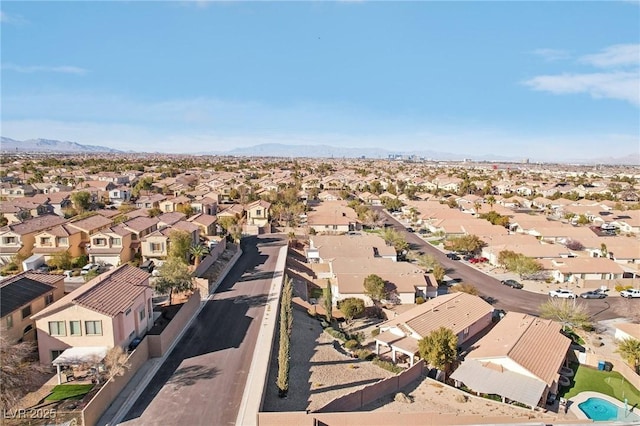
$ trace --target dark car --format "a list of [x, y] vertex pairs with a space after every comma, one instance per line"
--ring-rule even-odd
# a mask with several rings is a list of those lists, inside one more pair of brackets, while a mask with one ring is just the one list
[[140, 265], [140, 269], [141, 269], [149, 273], [152, 273], [155, 267], [155, 265], [153, 261], [151, 260], [147, 260]]
[[414, 229], [410, 227], [408, 227], [406, 228], [407, 232], [413, 233], [414, 231]]
[[594, 291], [589, 291], [580, 294], [580, 297], [586, 299], [599, 299], [607, 297], [608, 296], [604, 293], [598, 290], [592, 290]]
[[453, 253], [448, 253], [447, 252], [446, 257], [452, 260], [460, 260], [460, 258], [457, 254]]
[[502, 284], [516, 289], [522, 289], [523, 287], [523, 285], [517, 281], [516, 280], [508, 279], [506, 280], [501, 281]]

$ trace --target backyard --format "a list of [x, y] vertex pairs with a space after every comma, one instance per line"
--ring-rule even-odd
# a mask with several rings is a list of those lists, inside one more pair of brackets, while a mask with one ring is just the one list
[[76, 400], [81, 399], [95, 386], [92, 384], [61, 384], [54, 387], [50, 395], [46, 396], [46, 401], [59, 401], [72, 399]]
[[626, 397], [630, 406], [640, 406], [640, 392], [631, 385], [620, 373], [613, 371], [602, 371], [588, 366], [580, 365], [574, 363], [570, 366], [576, 372], [574, 377], [571, 380], [571, 387], [561, 387], [560, 396], [567, 399], [576, 396], [578, 393], [586, 391], [598, 392], [613, 397], [623, 402]]

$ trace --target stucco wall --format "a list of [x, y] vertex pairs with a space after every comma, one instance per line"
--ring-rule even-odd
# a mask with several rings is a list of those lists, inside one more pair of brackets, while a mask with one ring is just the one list
[[149, 353], [150, 357], [161, 357], [167, 350], [198, 309], [200, 305], [201, 298], [199, 292], [194, 292], [187, 302], [185, 302], [176, 315], [159, 335], [147, 335], [146, 339], [149, 339]]

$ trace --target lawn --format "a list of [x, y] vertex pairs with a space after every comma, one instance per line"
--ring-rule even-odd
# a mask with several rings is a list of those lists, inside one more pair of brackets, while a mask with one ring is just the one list
[[640, 406], [640, 392], [636, 389], [619, 373], [615, 371], [608, 372], [598, 370], [594, 368], [582, 365], [572, 364], [571, 366], [576, 372], [575, 376], [571, 379], [572, 385], [568, 388], [564, 387], [559, 391], [560, 396], [568, 399], [576, 395], [581, 392], [588, 391], [598, 392], [615, 398], [621, 401], [626, 397], [630, 406], [636, 405]]
[[81, 399], [93, 388], [94, 384], [61, 384], [54, 387], [51, 394], [46, 397], [46, 401], [58, 401], [70, 399]]

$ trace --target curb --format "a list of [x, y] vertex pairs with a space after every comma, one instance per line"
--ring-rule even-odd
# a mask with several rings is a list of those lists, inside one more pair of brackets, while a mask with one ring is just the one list
[[208, 301], [213, 297], [215, 291], [242, 254], [242, 249], [238, 246], [238, 251], [234, 257], [229, 261], [228, 266], [220, 276], [216, 285], [207, 298], [202, 300], [199, 307], [194, 313], [189, 321], [176, 337], [173, 342], [163, 356], [159, 358], [151, 358], [145, 362], [155, 362], [155, 364], [141, 380], [136, 385], [134, 390], [109, 422], [105, 423], [105, 426], [118, 425], [140, 396], [142, 392], [148, 385], [168, 357], [172, 352], [179, 341], [190, 327]]
[[264, 398], [264, 390], [267, 384], [273, 343], [280, 304], [280, 296], [285, 273], [288, 246], [284, 245], [280, 250], [261, 324], [261, 328], [254, 349], [250, 368], [244, 388], [243, 395], [235, 424], [245, 426], [256, 426], [258, 422], [257, 416], [262, 406]]

